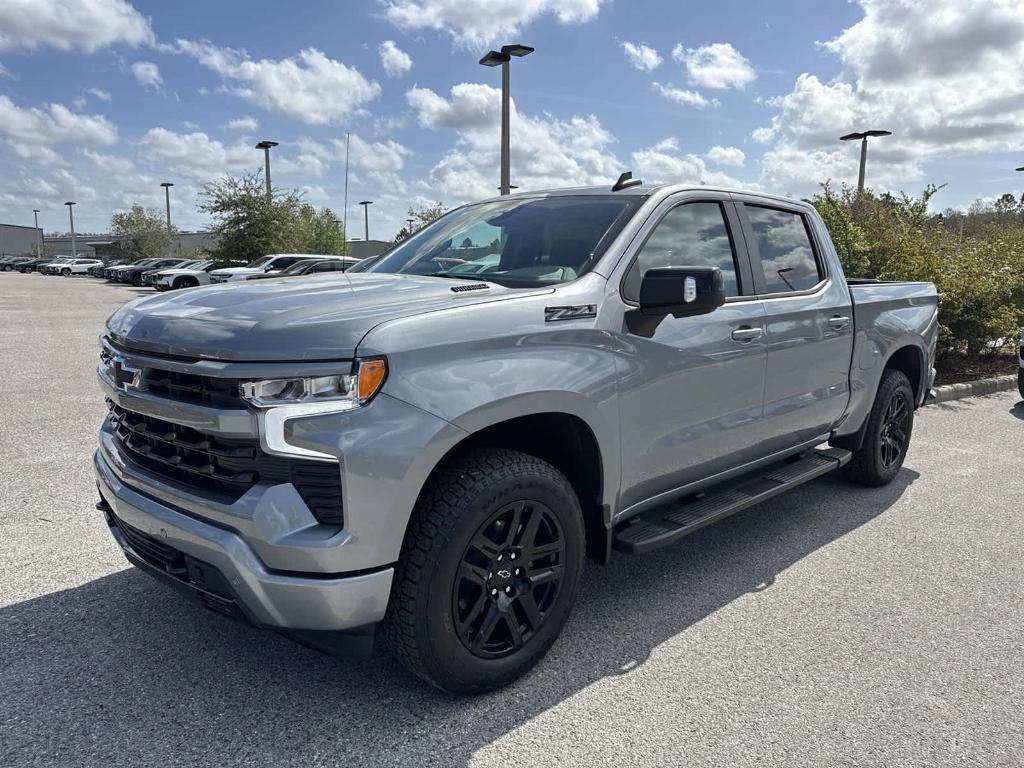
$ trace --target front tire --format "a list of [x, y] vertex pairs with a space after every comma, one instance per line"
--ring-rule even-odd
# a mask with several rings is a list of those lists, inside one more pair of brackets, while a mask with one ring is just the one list
[[843, 470], [845, 476], [852, 481], [869, 486], [883, 486], [891, 482], [900, 471], [908, 449], [912, 433], [914, 414], [914, 395], [909, 380], [903, 372], [893, 369], [885, 369], [870, 413], [863, 443]]
[[569, 616], [578, 588], [584, 560], [584, 527], [578, 499], [562, 472], [537, 457], [511, 450], [495, 449], [471, 452], [438, 471], [421, 494], [411, 520], [393, 583], [382, 635], [395, 656], [409, 671], [440, 689], [456, 694], [478, 694], [506, 685], [531, 669], [554, 643]]
[[71, 270], [67, 268], [63, 268], [60, 274], [64, 277], [66, 278], [71, 276]]

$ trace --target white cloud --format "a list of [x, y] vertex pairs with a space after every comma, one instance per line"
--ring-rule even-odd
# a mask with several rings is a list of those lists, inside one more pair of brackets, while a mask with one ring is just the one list
[[97, 167], [106, 172], [111, 174], [115, 174], [120, 177], [130, 173], [134, 170], [134, 164], [130, 159], [113, 155], [100, 153], [91, 149], [85, 149], [82, 154], [93, 162]]
[[247, 143], [238, 142], [232, 145], [226, 145], [199, 131], [186, 134], [177, 133], [161, 127], [149, 129], [139, 144], [149, 158], [157, 159], [166, 166], [197, 181], [210, 181], [226, 172], [235, 172], [258, 169], [262, 162], [262, 154]]
[[756, 188], [758, 185], [742, 182], [724, 173], [709, 170], [701, 157], [691, 153], [682, 153], [677, 140], [671, 138], [632, 153], [633, 166], [637, 175], [649, 183], [691, 183], [733, 187]]
[[21, 48], [30, 50], [45, 47], [67, 50], [75, 49], [92, 52], [102, 47], [119, 43], [135, 46], [153, 43], [155, 39], [148, 20], [124, 0], [4, 0], [0, 5], [0, 50]]
[[[456, 130], [457, 142], [430, 171], [429, 184], [423, 190], [429, 194], [436, 191], [458, 201], [490, 197], [496, 194], [500, 147], [499, 126], [500, 114], [500, 90], [481, 84], [462, 83], [453, 87], [447, 99], [427, 89], [415, 88], [407, 92], [407, 101], [416, 111], [421, 126], [437, 129], [450, 128]], [[549, 116], [533, 117], [520, 114], [512, 103], [511, 132], [516, 137], [511, 149], [512, 183], [524, 190], [612, 182], [624, 168], [610, 150], [616, 139], [592, 116], [575, 116], [565, 120]]]
[[717, 99], [709, 100], [698, 92], [678, 88], [673, 86], [656, 82], [652, 84], [652, 88], [666, 98], [677, 103], [702, 109], [708, 106], [720, 106]]
[[139, 61], [132, 64], [130, 68], [133, 75], [140, 84], [147, 87], [151, 87], [159, 89], [163, 81], [158, 67], [155, 63], [143, 61]]
[[42, 108], [23, 108], [16, 105], [6, 96], [0, 94], [0, 132], [17, 141], [27, 144], [46, 144], [68, 141], [88, 145], [109, 145], [117, 140], [117, 130], [105, 117], [98, 115], [85, 115], [73, 112], [63, 105], [54, 103]]
[[391, 77], [398, 77], [408, 72], [412, 67], [412, 60], [410, 56], [399, 48], [395, 42], [391, 40], [386, 40], [380, 45], [378, 50], [382, 65], [387, 75]]
[[15, 75], [0, 62], [0, 78], [12, 79], [16, 79]]
[[252, 133], [258, 130], [258, 122], [254, 117], [248, 116], [242, 117], [229, 121], [228, 126], [231, 130], [243, 131]]
[[764, 185], [798, 193], [813, 192], [819, 182], [828, 179], [855, 181], [859, 148], [855, 142], [839, 143], [838, 136], [848, 132], [872, 128], [894, 130], [894, 135], [870, 143], [867, 184], [884, 189], [899, 189], [925, 179], [924, 164], [935, 159], [1024, 149], [1024, 17], [1016, 0], [912, 2], [908, 0], [860, 0], [865, 17], [821, 47], [840, 58], [845, 70], [836, 81], [826, 82], [807, 72], [797, 78], [791, 91], [779, 100], [778, 111], [769, 125], [754, 130], [753, 138], [769, 145], [761, 164]]
[[112, 95], [108, 92], [98, 88], [89, 88], [85, 91], [98, 99], [109, 103], [112, 99]]
[[55, 151], [49, 147], [43, 144], [34, 144], [15, 141], [10, 141], [9, 144], [17, 156], [25, 160], [48, 166], [58, 166], [65, 165], [63, 158]]
[[494, 125], [500, 117], [500, 90], [487, 85], [472, 83], [460, 83], [451, 89], [451, 99], [447, 100], [429, 89], [414, 87], [406, 93], [407, 103], [417, 111], [417, 116], [421, 125], [428, 128], [459, 128], [470, 130], [487, 125]]
[[206, 67], [237, 83], [232, 92], [265, 109], [311, 124], [325, 124], [337, 122], [362, 112], [364, 105], [378, 97], [381, 91], [379, 84], [366, 78], [355, 68], [330, 58], [320, 51], [312, 48], [303, 50], [295, 57], [276, 60], [268, 59], [252, 60], [243, 52], [215, 46], [207, 42], [177, 40], [177, 49], [195, 58]]
[[631, 64], [637, 69], [644, 71], [651, 71], [658, 67], [662, 62], [662, 58], [654, 48], [642, 43], [636, 44], [629, 42], [622, 42], [621, 44], [624, 51]]
[[384, 0], [386, 18], [400, 28], [410, 30], [428, 29], [447, 32], [458, 42], [468, 47], [488, 45], [506, 37], [518, 35], [525, 26], [540, 16], [552, 14], [562, 23], [579, 23], [591, 20], [599, 13], [602, 0]]
[[743, 88], [755, 80], [757, 76], [747, 59], [729, 43], [716, 43], [686, 50], [680, 43], [673, 47], [672, 58], [684, 65], [691, 83], [698, 86], [716, 89]]
[[706, 159], [716, 164], [737, 167], [743, 167], [746, 158], [743, 151], [736, 147], [713, 146], [706, 154]]

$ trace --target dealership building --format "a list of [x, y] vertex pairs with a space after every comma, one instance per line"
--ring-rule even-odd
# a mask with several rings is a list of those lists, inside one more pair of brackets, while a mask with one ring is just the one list
[[0, 224], [0, 256], [15, 255], [31, 255], [36, 253], [43, 239], [42, 230], [28, 226], [5, 224]]

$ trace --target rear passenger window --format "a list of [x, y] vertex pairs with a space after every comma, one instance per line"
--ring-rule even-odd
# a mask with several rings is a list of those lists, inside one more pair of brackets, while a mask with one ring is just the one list
[[726, 296], [737, 296], [739, 292], [733, 249], [721, 205], [713, 202], [694, 202], [680, 205], [670, 210], [658, 224], [639, 252], [638, 259], [641, 274], [652, 268], [689, 266], [702, 267], [718, 267], [723, 274]]
[[767, 293], [782, 293], [810, 289], [819, 283], [822, 278], [803, 214], [788, 211], [749, 205], [745, 205], [745, 210], [752, 230], [765, 277]]

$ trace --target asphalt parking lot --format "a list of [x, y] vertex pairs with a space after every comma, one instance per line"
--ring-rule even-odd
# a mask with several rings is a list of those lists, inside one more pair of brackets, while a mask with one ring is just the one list
[[90, 456], [104, 407], [94, 376], [98, 334], [108, 313], [141, 291], [90, 280], [1, 273], [0, 283], [0, 390], [3, 408], [0, 460], [0, 765], [510, 766], [597, 765], [845, 766], [944, 765], [1021, 766], [1024, 762], [1024, 471], [1024, 406], [1014, 392], [929, 407], [919, 412], [910, 455], [898, 481], [880, 491], [857, 488], [828, 477], [720, 523], [668, 549], [640, 558], [617, 557], [609, 567], [588, 566], [580, 602], [561, 641], [531, 675], [504, 691], [473, 699], [451, 699], [413, 680], [387, 657], [339, 661], [205, 611], [128, 566], [96, 511]]

